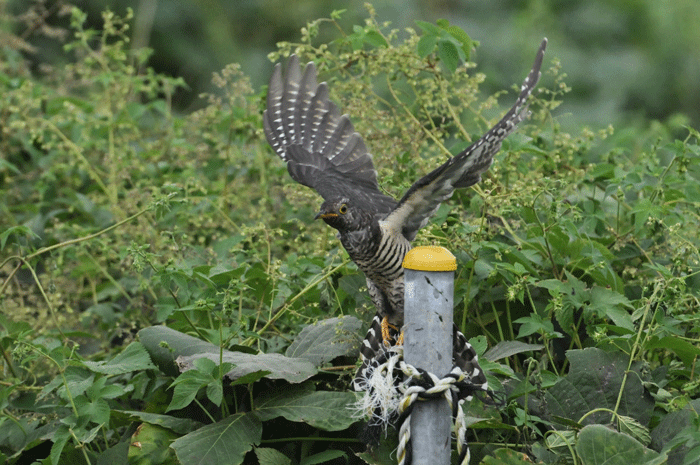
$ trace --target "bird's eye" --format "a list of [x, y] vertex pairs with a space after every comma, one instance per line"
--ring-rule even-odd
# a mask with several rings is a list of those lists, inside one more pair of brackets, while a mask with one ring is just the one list
[[342, 204], [339, 208], [338, 210], [340, 214], [346, 214], [347, 212], [347, 206], [346, 204]]

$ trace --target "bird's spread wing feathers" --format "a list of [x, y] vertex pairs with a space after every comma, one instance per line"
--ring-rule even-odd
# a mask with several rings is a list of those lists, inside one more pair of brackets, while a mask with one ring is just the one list
[[359, 197], [387, 213], [395, 206], [395, 201], [381, 193], [377, 181], [377, 174], [370, 155], [363, 140], [356, 132], [347, 115], [340, 115], [337, 106], [330, 101], [326, 83], [317, 84], [317, 73], [314, 63], [309, 63], [302, 74], [297, 55], [292, 55], [289, 60], [286, 76], [282, 75], [281, 64], [276, 65], [268, 87], [267, 106], [263, 116], [264, 131], [269, 142], [275, 151], [288, 165], [288, 171], [294, 180], [317, 191], [323, 198], [346, 197], [353, 199]]
[[514, 105], [499, 122], [468, 148], [413, 184], [405, 194], [396, 207], [385, 219], [389, 226], [401, 231], [409, 241], [413, 240], [418, 230], [424, 226], [442, 202], [450, 198], [455, 189], [468, 187], [478, 182], [481, 178], [481, 174], [489, 168], [495, 155], [500, 149], [503, 139], [511, 133], [520, 122], [528, 116], [527, 100], [539, 79], [541, 66], [548, 39], [543, 39], [532, 68], [522, 85], [520, 94]]

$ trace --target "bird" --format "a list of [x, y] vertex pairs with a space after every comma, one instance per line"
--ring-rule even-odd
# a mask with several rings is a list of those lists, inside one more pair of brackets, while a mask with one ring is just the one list
[[[419, 230], [424, 227], [441, 204], [452, 196], [455, 189], [470, 187], [480, 181], [482, 175], [490, 166], [504, 139], [530, 114], [527, 101], [540, 78], [540, 71], [547, 42], [546, 37], [539, 47], [533, 66], [521, 86], [519, 95], [512, 107], [498, 122], [467, 148], [415, 182], [398, 201], [380, 190], [372, 157], [363, 139], [356, 131], [348, 115], [343, 114], [330, 99], [327, 82], [317, 83], [317, 71], [313, 62], [308, 63], [302, 72], [298, 56], [292, 55], [288, 60], [286, 76], [282, 74], [282, 64], [277, 62], [269, 82], [266, 105], [263, 115], [263, 129], [270, 146], [286, 164], [289, 174], [296, 182], [313, 189], [324, 199], [316, 216], [337, 230], [337, 236], [351, 259], [365, 275], [368, 292], [377, 312], [360, 347], [361, 364], [353, 381], [354, 390], [362, 390], [364, 372], [370, 362], [383, 348], [402, 341], [404, 298], [404, 274], [402, 262]], [[464, 335], [453, 325], [453, 362], [477, 385], [486, 386], [486, 378], [478, 362], [477, 354]]]

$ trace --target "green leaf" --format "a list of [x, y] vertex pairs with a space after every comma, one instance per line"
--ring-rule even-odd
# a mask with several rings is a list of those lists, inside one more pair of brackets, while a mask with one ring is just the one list
[[110, 375], [115, 375], [150, 369], [154, 369], [158, 368], [152, 362], [144, 346], [138, 342], [133, 342], [111, 360], [106, 362], [94, 362], [84, 361], [83, 365], [94, 372]]
[[431, 23], [425, 21], [417, 20], [416, 23], [424, 32], [429, 34], [432, 35], [437, 36], [441, 34], [441, 31], [439, 27]]
[[356, 400], [355, 394], [351, 392], [311, 391], [309, 387], [304, 385], [291, 389], [285, 389], [266, 393], [255, 401], [255, 411], [263, 422], [273, 418], [281, 416], [291, 421], [298, 422], [303, 422], [320, 429], [327, 431], [339, 431], [347, 428], [357, 421], [350, 407]]
[[[218, 364], [220, 359], [220, 348], [212, 344], [163, 326], [154, 326], [140, 330], [138, 334], [141, 341], [158, 367], [168, 375], [177, 376], [181, 368], [184, 370], [191, 369], [195, 360], [206, 358]], [[227, 378], [234, 380], [246, 375], [262, 371], [268, 371], [267, 378], [274, 379], [284, 379], [293, 383], [302, 382], [317, 373], [316, 368], [308, 360], [297, 358], [291, 358], [278, 354], [252, 354], [223, 350], [223, 362], [232, 364], [234, 368], [226, 374]], [[178, 362], [174, 360], [179, 357]]]
[[524, 453], [504, 448], [499, 448], [492, 452], [491, 456], [484, 457], [481, 463], [485, 465], [521, 465], [532, 464], [532, 462]]
[[330, 15], [331, 19], [336, 20], [342, 19], [341, 18], [342, 14], [346, 12], [348, 10], [346, 9], [341, 9], [339, 10], [333, 10]]
[[438, 42], [438, 55], [440, 59], [446, 67], [450, 72], [454, 72], [460, 64], [460, 51], [454, 43], [450, 40], [440, 39]]
[[58, 465], [60, 462], [60, 456], [66, 444], [71, 437], [70, 429], [67, 425], [63, 424], [57, 429], [53, 435], [53, 444], [51, 448], [50, 457], [51, 463], [54, 465]]
[[257, 458], [260, 465], [291, 465], [292, 462], [290, 458], [275, 449], [271, 448], [255, 448], [255, 453]]
[[202, 426], [200, 422], [187, 418], [179, 418], [167, 415], [136, 411], [120, 410], [112, 410], [112, 413], [116, 416], [122, 416], [138, 420], [142, 422], [163, 427], [168, 429], [180, 435], [186, 434]]
[[110, 409], [106, 400], [99, 398], [92, 401], [88, 400], [86, 397], [81, 395], [74, 398], [74, 404], [81, 416], [86, 416], [93, 422], [99, 424], [105, 424], [109, 421], [110, 415]]
[[659, 465], [666, 462], [667, 457], [647, 448], [626, 434], [619, 433], [601, 425], [590, 425], [583, 428], [579, 434], [575, 449], [579, 456], [583, 465]]
[[618, 428], [621, 433], [625, 433], [641, 443], [645, 446], [648, 446], [651, 442], [651, 437], [649, 431], [649, 429], [642, 425], [633, 418], [622, 415], [618, 417]]
[[194, 399], [201, 388], [208, 385], [211, 381], [211, 377], [197, 370], [190, 370], [180, 375], [173, 383], [174, 387], [173, 397], [166, 411], [181, 409], [189, 405]]
[[365, 42], [376, 47], [388, 47], [388, 44], [385, 38], [376, 30], [371, 29], [366, 31], [365, 37]]
[[449, 21], [449, 20], [442, 18], [436, 20], [436, 25], [438, 26], [442, 29], [446, 29], [450, 26]]
[[128, 451], [128, 463], [133, 464], [144, 465], [153, 463], [164, 464], [171, 464], [175, 463], [175, 455], [173, 449], [170, 448], [170, 443], [178, 437], [175, 433], [162, 427], [147, 423], [140, 425], [130, 439]]
[[501, 341], [486, 352], [483, 357], [492, 362], [520, 353], [530, 351], [537, 351], [542, 349], [545, 347], [540, 344], [529, 344], [518, 341]]
[[223, 398], [223, 387], [221, 383], [217, 379], [215, 382], [211, 382], [207, 385], [206, 390], [207, 398], [215, 405], [220, 406], [222, 402]]
[[[65, 371], [64, 376], [66, 380], [66, 384], [63, 388], [59, 390], [62, 396], [65, 396], [65, 389], [67, 389], [73, 397], [77, 396], [83, 393], [94, 384], [95, 375], [81, 367], [73, 366], [69, 366]], [[62, 380], [58, 378], [60, 382]]]
[[458, 41], [462, 44], [461, 49], [464, 54], [464, 61], [468, 61], [470, 57], [471, 51], [475, 44], [470, 37], [464, 30], [457, 26], [452, 25], [445, 28], [448, 33]]
[[419, 40], [417, 44], [417, 51], [420, 57], [424, 58], [430, 54], [434, 51], [438, 40], [437, 36], [424, 34]]
[[533, 312], [530, 316], [518, 318], [513, 322], [521, 324], [517, 338], [519, 339], [536, 333], [543, 334], [548, 334], [546, 335], [561, 337], [560, 333], [554, 331], [553, 323], [549, 319], [545, 319], [541, 316]]
[[40, 237], [36, 234], [29, 228], [25, 226], [19, 225], [8, 228], [1, 233], [0, 234], [0, 250], [3, 250], [8, 239], [12, 235], [28, 237], [36, 239], [40, 239]]
[[359, 346], [362, 323], [358, 318], [347, 316], [322, 320], [313, 325], [306, 326], [299, 334], [284, 354], [288, 357], [307, 359], [316, 366], [329, 362], [337, 357], [356, 354]]
[[[128, 453], [130, 446], [130, 441], [123, 440], [110, 447], [98, 454], [96, 464], [99, 465], [128, 465], [126, 464], [141, 465], [136, 461], [128, 462]], [[157, 463], [162, 463], [165, 465], [169, 465], [167, 462], [161, 461]], [[174, 460], [174, 451], [170, 450], [171, 453]]]
[[665, 349], [673, 351], [688, 367], [692, 367], [695, 362], [700, 356], [700, 348], [678, 337], [672, 336], [666, 336], [662, 338], [653, 337], [651, 341], [645, 345], [647, 349]]
[[594, 164], [591, 168], [587, 170], [586, 175], [589, 178], [595, 181], [609, 179], [613, 177], [615, 173], [615, 165], [608, 163], [601, 162]]
[[178, 460], [182, 463], [190, 465], [222, 464], [237, 465], [242, 463], [247, 452], [251, 450], [254, 445], [260, 443], [262, 435], [262, 424], [255, 414], [247, 413], [239, 413], [213, 424], [207, 425], [174, 441], [171, 446], [175, 450]]
[[230, 385], [236, 385], [251, 384], [261, 379], [270, 374], [270, 372], [265, 370], [261, 370], [259, 371], [250, 373], [242, 376], [234, 380]]
[[634, 327], [630, 313], [624, 308], [632, 308], [631, 304], [625, 296], [617, 292], [595, 285], [594, 284], [590, 294], [590, 303], [587, 310], [594, 312], [601, 317], [606, 317], [613, 321], [616, 325], [633, 331]]
[[[622, 383], [628, 364], [628, 356], [621, 352], [607, 352], [594, 348], [567, 351], [567, 357], [572, 365], [568, 375], [560, 380], [545, 393], [545, 398], [550, 414], [578, 422], [589, 412], [597, 408], [614, 409], [621, 389], [622, 393], [618, 414], [632, 417], [643, 425], [647, 425], [655, 404], [646, 394], [639, 364], [633, 364], [632, 370], [623, 387]], [[599, 412], [586, 416], [584, 424], [610, 422], [612, 413], [608, 412]]]
[[700, 399], [693, 399], [680, 410], [668, 413], [651, 433], [652, 442], [651, 445], [655, 450], [661, 450], [669, 455], [669, 463], [678, 464], [688, 463], [686, 460], [693, 439], [696, 446], [700, 443], [700, 435], [697, 426], [700, 409]]
[[395, 430], [393, 431], [390, 429], [387, 435], [382, 437], [382, 439], [377, 447], [370, 448], [365, 452], [355, 454], [369, 465], [396, 465], [396, 450], [398, 446], [398, 436]]
[[[299, 358], [292, 358], [279, 354], [258, 354], [254, 355], [234, 352], [224, 351], [222, 357], [224, 363], [229, 363], [235, 367], [224, 375], [228, 378], [234, 380], [246, 375], [263, 371], [269, 372], [264, 377], [271, 379], [283, 379], [291, 383], [299, 383], [304, 381], [317, 373], [317, 369], [308, 360]], [[183, 370], [191, 369], [192, 364], [196, 361], [205, 358], [218, 363], [220, 354], [204, 353], [195, 355], [179, 357], [179, 362]]]

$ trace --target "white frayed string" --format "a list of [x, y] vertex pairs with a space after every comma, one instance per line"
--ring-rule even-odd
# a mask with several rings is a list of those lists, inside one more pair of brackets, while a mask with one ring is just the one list
[[[462, 406], [465, 400], [471, 400], [472, 396], [463, 394], [461, 399], [458, 384], [470, 379], [459, 367], [455, 366], [447, 376], [440, 378], [430, 372], [422, 372], [403, 361], [403, 346], [394, 346], [387, 349], [370, 363], [359, 381], [358, 386], [364, 393], [355, 405], [356, 417], [367, 418], [370, 426], [379, 426], [385, 434], [388, 426], [398, 414], [401, 421], [399, 432], [399, 444], [397, 450], [398, 465], [406, 465], [411, 461], [407, 453], [411, 435], [410, 428], [410, 415], [412, 407], [418, 399], [431, 397], [441, 392], [455, 414], [453, 418], [457, 443], [457, 451], [460, 458], [460, 465], [468, 465], [470, 454], [466, 439], [466, 423]], [[489, 387], [485, 384], [472, 386], [473, 390], [487, 391]], [[453, 401], [457, 399], [457, 409], [453, 408]], [[419, 378], [427, 387], [417, 384]], [[395, 373], [397, 366], [400, 373]], [[378, 359], [386, 361], [379, 363]]]

